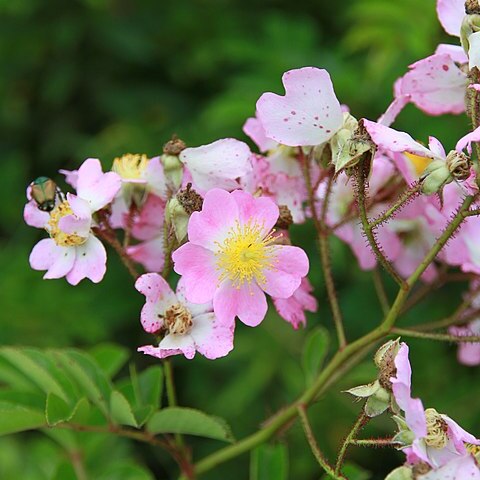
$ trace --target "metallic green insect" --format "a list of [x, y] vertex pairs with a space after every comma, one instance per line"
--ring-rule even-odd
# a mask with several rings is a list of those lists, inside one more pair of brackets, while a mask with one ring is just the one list
[[39, 209], [43, 211], [48, 212], [52, 211], [55, 207], [57, 195], [59, 194], [59, 190], [56, 184], [53, 180], [49, 178], [44, 176], [40, 176], [31, 183], [31, 195], [37, 204]]

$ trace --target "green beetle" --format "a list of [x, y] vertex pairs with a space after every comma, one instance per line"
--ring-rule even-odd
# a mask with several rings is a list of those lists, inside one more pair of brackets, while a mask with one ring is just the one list
[[48, 212], [52, 211], [55, 207], [57, 194], [58, 194], [58, 188], [56, 184], [53, 180], [49, 178], [44, 176], [40, 176], [31, 183], [31, 195], [37, 204], [39, 209], [43, 211]]

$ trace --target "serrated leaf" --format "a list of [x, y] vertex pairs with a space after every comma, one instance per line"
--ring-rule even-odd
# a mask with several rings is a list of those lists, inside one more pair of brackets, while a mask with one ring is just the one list
[[104, 415], [108, 417], [109, 410], [107, 406], [107, 398], [109, 398], [108, 383], [104, 377], [99, 367], [96, 367], [91, 360], [75, 351], [57, 351], [53, 353], [61, 365], [71, 377], [79, 386], [89, 400], [101, 410]]
[[188, 408], [176, 407], [170, 407], [157, 412], [151, 417], [147, 424], [147, 430], [154, 434], [161, 433], [172, 433], [187, 434], [220, 440], [232, 443], [233, 439], [230, 428], [224, 420], [217, 417], [210, 416], [201, 411]]
[[309, 334], [306, 339], [304, 349], [302, 355], [302, 366], [304, 370], [307, 384], [311, 384], [312, 382], [319, 372], [322, 366], [324, 360], [328, 352], [329, 338], [329, 333], [324, 327], [318, 327]]
[[47, 396], [45, 412], [46, 419], [48, 424], [52, 426], [65, 421], [69, 419], [72, 415], [72, 408], [63, 400], [59, 397], [53, 393], [49, 393]]
[[380, 387], [379, 381], [375, 381], [375, 382], [365, 385], [361, 385], [344, 391], [344, 393], [348, 393], [352, 395], [357, 397], [364, 398], [368, 397], [374, 394]]
[[105, 344], [101, 344], [96, 346], [89, 351], [90, 354], [104, 372], [108, 378], [114, 377], [125, 364], [129, 357], [129, 353], [127, 349], [115, 344], [107, 343]]
[[0, 401], [0, 435], [4, 435], [34, 429], [45, 426], [46, 422], [44, 412], [38, 410], [34, 410], [23, 406], [3, 401]]
[[286, 445], [282, 444], [277, 444], [273, 445], [265, 444], [254, 449], [251, 454], [250, 471], [250, 480], [288, 480], [288, 451]]
[[110, 412], [112, 420], [117, 423], [121, 425], [125, 425], [134, 427], [138, 427], [138, 425], [131, 406], [124, 396], [118, 391], [113, 391], [110, 398]]
[[135, 407], [133, 410], [134, 415], [137, 421], [139, 427], [142, 427], [148, 420], [151, 417], [155, 410], [153, 406], [149, 405], [150, 406], [139, 407]]
[[28, 354], [20, 349], [9, 347], [4, 347], [0, 350], [0, 354], [25, 375], [30, 381], [47, 394], [49, 393], [53, 393], [65, 401], [68, 401], [67, 397], [63, 389], [51, 373], [44, 368], [38, 363], [28, 356]]
[[137, 377], [138, 381], [138, 388], [141, 398], [137, 400], [139, 405], [150, 405], [158, 409], [160, 405], [163, 387], [163, 371], [161, 367], [157, 366], [153, 366], [139, 373]]

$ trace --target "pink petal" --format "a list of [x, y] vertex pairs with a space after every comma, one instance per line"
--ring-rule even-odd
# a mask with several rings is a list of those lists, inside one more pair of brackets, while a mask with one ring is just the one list
[[255, 283], [245, 284], [237, 290], [236, 288], [237, 300], [237, 309], [236, 314], [243, 323], [251, 327], [257, 326], [264, 320], [268, 308], [265, 295], [261, 288]]
[[410, 95], [404, 94], [400, 91], [397, 97], [394, 99], [385, 112], [378, 120], [378, 124], [379, 123], [388, 127], [393, 124], [397, 117], [404, 108], [410, 101]]
[[145, 170], [145, 178], [150, 191], [151, 192], [158, 197], [165, 199], [167, 198], [167, 193], [168, 189], [167, 184], [167, 179], [166, 179], [161, 158], [157, 156], [150, 159]]
[[253, 327], [261, 323], [265, 316], [267, 311], [267, 304], [264, 292], [254, 283], [242, 285], [240, 288], [234, 286], [228, 281], [224, 281], [216, 292], [213, 301], [214, 311], [220, 323], [229, 326], [233, 324], [235, 316], [238, 316], [241, 321], [247, 325]]
[[429, 140], [429, 148], [437, 157], [442, 158], [446, 158], [446, 154], [445, 150], [443, 146], [438, 139], [430, 135]]
[[134, 217], [132, 229], [132, 235], [139, 240], [149, 240], [160, 235], [163, 235], [163, 231], [166, 201], [154, 194], [150, 194], [143, 205], [139, 214]]
[[265, 152], [274, 148], [279, 144], [266, 136], [265, 131], [263, 127], [261, 122], [256, 117], [252, 117], [247, 119], [243, 127], [244, 133], [250, 137], [255, 143], [261, 152]]
[[231, 193], [238, 207], [240, 223], [244, 225], [250, 223], [250, 225], [256, 225], [261, 226], [265, 236], [270, 232], [278, 220], [279, 210], [276, 204], [270, 199], [266, 197], [254, 197], [245, 191], [237, 190]]
[[455, 149], [460, 152], [466, 148], [470, 155], [472, 150], [471, 146], [471, 142], [479, 142], [480, 140], [480, 127], [479, 127], [474, 130], [474, 131], [469, 133], [460, 139], [457, 143]]
[[167, 334], [161, 341], [159, 344], [159, 348], [163, 354], [163, 358], [174, 354], [181, 353], [188, 359], [194, 358], [196, 350], [194, 341], [193, 337], [189, 334], [181, 335]]
[[306, 67], [301, 69], [291, 70], [283, 75], [282, 80], [286, 93], [283, 97], [272, 93], [264, 93], [257, 102], [257, 116], [262, 124], [267, 136], [282, 144], [292, 146], [299, 146], [318, 145], [326, 142], [339, 130], [343, 123], [343, 114], [339, 103], [336, 97], [328, 71], [311, 67]]
[[165, 261], [165, 253], [163, 236], [159, 236], [149, 240], [145, 241], [133, 246], [127, 247], [127, 253], [129, 257], [144, 266], [147, 271], [154, 272], [159, 272], [163, 269]]
[[150, 302], [167, 302], [168, 304], [166, 308], [177, 301], [173, 291], [166, 280], [157, 273], [148, 273], [140, 276], [135, 283], [135, 288], [146, 297], [146, 300]]
[[68, 171], [70, 170], [60, 169], [59, 172], [65, 176], [65, 182], [71, 186], [75, 189], [77, 188], [78, 176], [78, 170]]
[[58, 227], [65, 233], [75, 235], [86, 238], [89, 234], [92, 221], [92, 215], [88, 202], [72, 194], [68, 193], [67, 196], [67, 200], [74, 214], [67, 215], [61, 218], [58, 223]]
[[54, 279], [63, 277], [71, 270], [75, 261], [75, 247], [66, 247], [58, 246], [53, 239], [48, 238], [42, 240], [35, 245], [30, 255], [29, 259], [31, 267], [35, 270], [47, 270], [44, 276], [45, 279]]
[[462, 64], [468, 63], [468, 57], [464, 50], [462, 46], [458, 45], [444, 44], [439, 44], [435, 52], [436, 55], [446, 54], [451, 57], [453, 61], [457, 63]]
[[162, 328], [164, 324], [163, 319], [164, 314], [167, 309], [172, 303], [162, 302], [155, 302], [147, 301], [143, 306], [141, 311], [140, 318], [142, 326], [146, 332], [154, 334], [158, 332]]
[[48, 222], [50, 218], [49, 212], [41, 211], [34, 200], [30, 200], [29, 202], [25, 204], [23, 215], [24, 215], [24, 219], [27, 225], [37, 228], [45, 228], [45, 226]]
[[298, 247], [290, 246], [276, 246], [271, 248], [274, 250], [274, 267], [271, 269], [265, 269], [266, 283], [261, 287], [264, 291], [273, 297], [282, 298], [289, 298], [301, 284], [301, 279], [307, 275], [309, 267], [309, 263], [308, 258], [304, 251]]
[[182, 276], [177, 283], [176, 294], [178, 301], [187, 307], [190, 311], [193, 317], [199, 316], [204, 314], [213, 312], [213, 302], [211, 301], [202, 304], [189, 302], [185, 294], [185, 280]]
[[468, 55], [469, 59], [469, 68], [471, 69], [475, 67], [480, 68], [480, 32], [477, 31], [468, 37], [469, 47]]
[[474, 436], [465, 430], [461, 427], [452, 419], [446, 415], [442, 415], [442, 417], [448, 425], [449, 429], [448, 435], [452, 440], [458, 453], [465, 453], [465, 443], [469, 443], [475, 445], [479, 445], [480, 441]]
[[284, 299], [272, 298], [275, 307], [280, 316], [290, 323], [296, 329], [301, 325], [306, 326], [306, 318], [305, 311], [315, 312], [318, 307], [316, 298], [311, 295], [313, 288], [307, 278], [304, 277], [299, 288], [294, 293], [291, 297]]
[[412, 103], [425, 112], [431, 115], [440, 115], [448, 113], [458, 114], [465, 111], [465, 89], [468, 81], [465, 73], [457, 66], [452, 58], [446, 54], [428, 56], [410, 66], [410, 71], [397, 81], [395, 86], [396, 95], [407, 95]]
[[214, 253], [198, 245], [188, 242], [177, 249], [172, 255], [175, 272], [183, 276], [183, 280], [185, 283], [185, 295], [190, 302], [197, 303], [205, 303], [213, 299], [218, 283], [218, 273], [216, 269], [216, 259]]
[[233, 228], [238, 220], [239, 210], [234, 196], [224, 190], [216, 189], [212, 189], [205, 196], [201, 212], [193, 212], [190, 218], [188, 226], [188, 239], [193, 243], [214, 251], [218, 250], [218, 244], [221, 244], [227, 236], [230, 229]]
[[208, 359], [214, 359], [226, 356], [233, 348], [234, 328], [234, 324], [228, 325], [223, 325], [218, 321], [213, 313], [208, 313], [194, 317], [194, 324], [190, 333], [195, 342], [196, 350]]
[[465, 0], [437, 0], [437, 14], [440, 22], [447, 33], [453, 36], [460, 37], [460, 30], [463, 19], [465, 15]]
[[73, 285], [77, 285], [82, 279], [87, 278], [96, 283], [100, 282], [104, 277], [106, 270], [106, 250], [102, 243], [94, 235], [90, 235], [88, 239], [84, 244], [75, 247], [75, 252], [76, 256], [74, 265], [66, 277], [68, 282]]
[[434, 158], [433, 153], [425, 147], [413, 140], [411, 136], [404, 132], [401, 132], [377, 123], [364, 119], [364, 125], [375, 144], [384, 149], [391, 152], [407, 152], [421, 156], [430, 158]]
[[471, 455], [464, 455], [466, 456], [457, 457], [453, 459], [446, 464], [439, 468], [431, 470], [431, 471], [419, 477], [419, 480], [480, 480], [480, 471], [474, 459]]
[[99, 159], [89, 158], [81, 165], [78, 171], [77, 188], [77, 195], [89, 203], [92, 211], [96, 211], [104, 207], [111, 202], [120, 189], [122, 181], [120, 176], [113, 172], [103, 173]]
[[227, 138], [216, 141], [207, 145], [194, 148], [188, 148], [182, 151], [180, 155], [181, 160], [191, 173], [195, 186], [206, 191], [215, 188], [221, 188], [227, 190], [232, 190], [238, 187], [237, 179], [247, 174], [252, 168], [250, 160], [251, 153], [247, 144], [232, 138]]

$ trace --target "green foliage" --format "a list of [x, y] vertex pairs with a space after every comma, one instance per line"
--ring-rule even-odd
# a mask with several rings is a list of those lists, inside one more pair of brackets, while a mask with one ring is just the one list
[[289, 460], [288, 459], [288, 450], [285, 444], [264, 444], [254, 449], [251, 454], [250, 473], [250, 480], [286, 480], [289, 478], [288, 473]]
[[[0, 192], [0, 340], [3, 345], [31, 345], [38, 348], [4, 348], [0, 354], [0, 456], [0, 479], [67, 480], [78, 478], [71, 461], [80, 451], [90, 479], [129, 479], [174, 478], [179, 471], [169, 458], [145, 445], [105, 434], [72, 431], [59, 427], [64, 422], [100, 427], [110, 424], [135, 431], [134, 421], [142, 428], [162, 406], [163, 373], [156, 360], [148, 360], [134, 350], [149, 341], [138, 321], [142, 300], [116, 258], [109, 251], [108, 274], [101, 284], [84, 283], [74, 288], [63, 281], [45, 281], [28, 266], [28, 253], [43, 233], [25, 226], [21, 218], [27, 184], [38, 175], [50, 175], [65, 188], [57, 168], [76, 168], [86, 156], [98, 156], [108, 169], [114, 157], [127, 151], [157, 154], [174, 131], [193, 146], [227, 136], [245, 139], [240, 126], [254, 112], [257, 97], [265, 91], [281, 92], [281, 74], [288, 69], [311, 64], [329, 69], [339, 98], [357, 115], [376, 119], [391, 101], [393, 81], [406, 71], [407, 65], [432, 52], [443, 34], [435, 16], [435, 2], [367, 0], [337, 2], [306, 0], [193, 0], [188, 2], [147, 0], [1, 1], [0, 64], [2, 185]], [[250, 433], [268, 416], [293, 400], [322, 364], [320, 324], [332, 331], [311, 229], [293, 229], [294, 240], [306, 248], [312, 261], [311, 278], [319, 301], [320, 313], [309, 316], [307, 331], [295, 331], [272, 312], [258, 329], [237, 326], [235, 350], [226, 358], [217, 361], [174, 359], [175, 375], [181, 403], [227, 418], [238, 438]], [[424, 396], [426, 403], [450, 414], [467, 429], [477, 425], [480, 406], [473, 399], [480, 394], [476, 372], [455, 364], [455, 347], [411, 341], [416, 396]], [[337, 240], [333, 245], [334, 271], [349, 338], [354, 339], [379, 323], [381, 315], [368, 275], [353, 268], [352, 254]], [[312, 408], [311, 422], [327, 455], [332, 456], [358, 413], [358, 404], [340, 391], [373, 380], [375, 367], [365, 360]], [[400, 116], [398, 126], [425, 141], [430, 133], [451, 145], [467, 128], [467, 121], [453, 117], [428, 118], [410, 106]], [[318, 467], [306, 447], [300, 429], [292, 428], [288, 434], [289, 478], [318, 478]], [[406, 325], [417, 318], [439, 318], [451, 312], [461, 298], [462, 286], [453, 286], [406, 317]], [[382, 478], [399, 463], [400, 455], [393, 451], [353, 451], [356, 463]], [[244, 456], [203, 476], [207, 479], [245, 480], [248, 468]], [[272, 471], [285, 463], [285, 446], [262, 446], [258, 470], [273, 461]], [[214, 442], [193, 436], [188, 438], [197, 459], [212, 451]], [[392, 425], [380, 420], [371, 435], [391, 434]], [[132, 354], [132, 365], [126, 368], [127, 351]], [[220, 433], [223, 427], [208, 416]]]
[[311, 331], [305, 341], [305, 345], [302, 356], [302, 365], [305, 373], [307, 385], [312, 383], [313, 379], [318, 375], [328, 351], [329, 341], [329, 332], [323, 327], [318, 327]]

